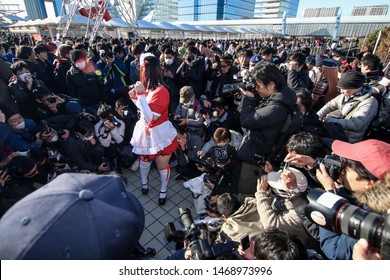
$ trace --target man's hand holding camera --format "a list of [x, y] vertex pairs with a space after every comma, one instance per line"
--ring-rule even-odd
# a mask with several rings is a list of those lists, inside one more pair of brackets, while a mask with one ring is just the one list
[[111, 119], [106, 119], [103, 123], [106, 132], [109, 132], [115, 128], [115, 125], [109, 120]]
[[336, 185], [334, 181], [328, 173], [324, 164], [320, 163], [320, 168], [316, 170], [316, 177], [326, 191], [330, 191], [331, 190], [335, 191], [337, 190]]
[[3, 188], [4, 188], [6, 182], [11, 179], [11, 176], [9, 175], [8, 174], [6, 171], [2, 170], [0, 170], [0, 187]]
[[47, 105], [50, 110], [54, 113], [58, 113], [58, 104], [64, 103], [65, 101], [64, 99], [58, 96], [53, 94], [52, 96], [48, 98], [48, 105]]
[[172, 72], [167, 69], [164, 69], [163, 71], [163, 75], [164, 77], [168, 77], [172, 79], [173, 79], [173, 75]]

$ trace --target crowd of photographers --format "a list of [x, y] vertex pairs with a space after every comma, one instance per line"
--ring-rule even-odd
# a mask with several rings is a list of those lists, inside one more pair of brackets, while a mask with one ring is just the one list
[[[99, 39], [95, 42], [69, 38], [54, 42], [47, 38], [38, 43], [27, 37], [4, 36], [0, 55], [0, 140], [0, 158], [1, 216], [20, 199], [64, 172], [100, 173], [121, 173], [125, 168], [138, 169], [139, 162], [129, 143], [138, 118], [137, 109], [127, 95], [132, 85], [140, 79], [140, 56], [147, 51], [160, 59], [162, 80], [170, 95], [169, 116], [177, 131], [178, 148], [173, 159], [177, 173], [175, 180], [189, 183], [199, 178], [208, 191], [201, 206], [209, 220], [207, 227], [195, 225], [188, 211], [180, 211], [185, 226], [184, 235], [171, 228], [170, 237], [183, 248], [169, 259], [200, 258], [217, 258], [237, 247], [238, 257], [249, 259], [342, 259], [381, 258], [377, 251], [382, 250], [382, 258], [388, 254], [390, 223], [386, 215], [390, 207], [390, 98], [390, 67], [385, 67], [369, 47], [363, 48], [354, 61], [349, 63], [341, 47], [324, 45], [322, 54], [311, 55], [309, 47], [321, 45], [321, 40], [298, 40], [267, 39], [252, 41], [194, 41], [138, 39], [134, 42], [120, 39]], [[338, 208], [339, 195], [345, 203]], [[203, 237], [215, 231], [215, 237]], [[368, 241], [355, 242], [361, 237]], [[207, 246], [213, 247], [211, 256]]]

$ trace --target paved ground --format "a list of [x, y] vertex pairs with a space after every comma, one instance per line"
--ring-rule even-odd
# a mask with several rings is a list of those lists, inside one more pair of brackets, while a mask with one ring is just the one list
[[140, 240], [140, 242], [145, 248], [150, 247], [155, 249], [157, 253], [153, 259], [163, 259], [168, 255], [175, 252], [175, 243], [167, 241], [164, 234], [164, 226], [169, 222], [174, 222], [176, 229], [182, 229], [182, 224], [178, 212], [178, 208], [189, 208], [191, 211], [194, 219], [196, 219], [196, 214], [193, 205], [193, 200], [191, 192], [183, 187], [183, 181], [175, 181], [174, 178], [177, 173], [172, 169], [171, 178], [168, 187], [167, 197], [168, 197], [166, 204], [163, 206], [158, 206], [158, 201], [160, 186], [160, 181], [159, 174], [156, 169], [151, 169], [149, 176], [149, 192], [147, 195], [143, 195], [141, 191], [141, 181], [139, 171], [133, 172], [126, 170], [123, 174], [128, 180], [127, 190], [133, 193], [140, 201], [144, 207], [145, 215], [145, 228]]

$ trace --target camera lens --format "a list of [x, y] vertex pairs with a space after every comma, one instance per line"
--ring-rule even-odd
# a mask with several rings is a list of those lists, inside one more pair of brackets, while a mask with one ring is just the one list
[[333, 231], [337, 233], [342, 233], [356, 239], [365, 238], [373, 246], [377, 248], [381, 248], [382, 237], [384, 226], [384, 217], [374, 213], [365, 210], [349, 203], [346, 199], [329, 192], [318, 189], [314, 189], [309, 192], [308, 196], [309, 203], [305, 208], [305, 215], [315, 223], [325, 228]]

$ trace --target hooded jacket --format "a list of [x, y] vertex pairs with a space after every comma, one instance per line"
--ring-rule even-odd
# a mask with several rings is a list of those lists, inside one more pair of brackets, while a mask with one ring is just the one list
[[276, 143], [280, 132], [284, 125], [288, 116], [296, 104], [296, 96], [294, 91], [287, 87], [284, 87], [266, 99], [261, 99], [259, 103], [256, 98], [244, 97], [243, 102], [243, 107], [241, 113], [240, 119], [242, 127], [247, 129], [244, 137], [238, 152], [238, 157], [243, 161], [253, 165], [257, 165], [257, 161], [255, 158], [255, 153], [267, 156], [273, 151], [274, 144]]

